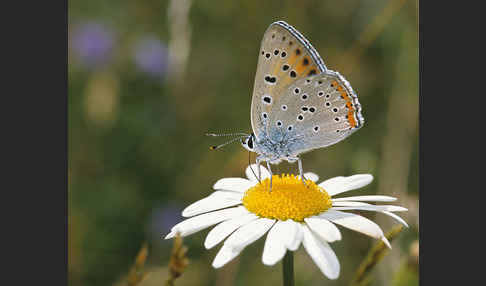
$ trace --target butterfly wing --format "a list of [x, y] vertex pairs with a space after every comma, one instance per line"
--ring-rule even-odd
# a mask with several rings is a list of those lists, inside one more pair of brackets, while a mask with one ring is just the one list
[[251, 118], [252, 128], [257, 139], [267, 127], [268, 119], [270, 113], [274, 102], [278, 102], [290, 85], [294, 83], [301, 78], [322, 73], [327, 70], [320, 56], [305, 37], [291, 26], [281, 20], [271, 24], [264, 34], [260, 49], [252, 99], [251, 110]]
[[336, 143], [344, 139], [363, 126], [365, 120], [361, 114], [361, 107], [356, 94], [347, 80], [337, 72], [328, 70], [320, 74], [300, 79], [291, 84], [283, 93], [279, 101], [272, 105], [271, 114], [268, 124], [268, 133], [271, 140], [280, 141], [285, 138], [291, 153], [295, 155], [314, 149], [328, 146]]

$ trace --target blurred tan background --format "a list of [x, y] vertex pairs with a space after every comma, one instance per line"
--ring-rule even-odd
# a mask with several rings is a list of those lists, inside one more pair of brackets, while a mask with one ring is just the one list
[[[410, 224], [392, 244], [393, 248], [374, 270], [372, 285], [418, 285], [418, 54], [418, 2], [393, 0], [293, 1], [162, 0], [120, 1], [73, 0], [69, 2], [69, 250], [69, 285], [112, 285], [123, 282], [143, 242], [148, 242], [148, 254], [145, 269], [149, 276], [139, 285], [163, 285], [168, 273], [167, 268], [172, 242], [161, 239], [174, 224], [182, 220], [180, 213], [184, 207], [210, 193], [212, 184], [222, 177], [241, 177], [248, 162], [248, 153], [238, 144], [227, 145], [222, 151], [210, 152], [207, 147], [224, 142], [216, 138], [204, 137], [205, 132], [251, 132], [250, 105], [259, 47], [265, 29], [274, 21], [285, 20], [306, 36], [321, 55], [329, 69], [336, 70], [347, 78], [360, 98], [366, 123], [362, 129], [338, 144], [303, 155], [304, 169], [320, 174], [322, 180], [335, 176], [347, 176], [358, 173], [370, 173], [376, 178], [371, 185], [349, 194], [385, 194], [398, 197], [397, 205], [408, 207], [409, 212], [399, 214]], [[219, 247], [206, 251], [203, 244], [207, 230], [185, 238], [190, 264], [175, 285], [262, 285], [281, 285], [282, 274], [281, 263], [271, 268], [261, 263], [264, 238], [247, 247], [237, 259], [217, 271], [210, 265]], [[341, 263], [341, 277], [333, 282], [324, 277], [302, 248], [295, 255], [296, 285], [349, 285], [357, 268], [375, 241], [361, 234], [341, 228], [344, 240], [331, 244]], [[387, 216], [363, 213], [372, 218], [387, 232], [396, 224]], [[297, 165], [281, 163], [273, 171], [297, 171]]]

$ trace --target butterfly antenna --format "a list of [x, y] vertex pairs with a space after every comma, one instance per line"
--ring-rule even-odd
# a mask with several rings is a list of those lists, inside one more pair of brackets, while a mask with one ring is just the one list
[[247, 136], [245, 133], [245, 136], [241, 136], [234, 138], [231, 140], [222, 144], [218, 145], [211, 146], [209, 149], [212, 150], [220, 149], [222, 147], [226, 145], [230, 144]]
[[214, 133], [208, 133], [204, 134], [207, 136], [217, 137], [226, 136], [248, 136], [250, 135], [245, 133], [239, 132], [237, 133], [224, 133], [220, 134]]

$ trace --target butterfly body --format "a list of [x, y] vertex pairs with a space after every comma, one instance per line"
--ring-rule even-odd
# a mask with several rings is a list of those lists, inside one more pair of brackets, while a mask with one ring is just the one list
[[337, 72], [328, 69], [317, 52], [306, 38], [293, 27], [282, 21], [271, 24], [265, 32], [260, 48], [251, 106], [251, 121], [253, 133], [242, 140], [243, 147], [258, 154], [256, 160], [258, 164], [262, 161], [266, 161], [269, 169], [269, 163], [278, 165], [283, 159], [291, 163], [298, 161], [301, 175], [303, 175], [302, 164], [299, 155], [306, 152], [334, 144], [346, 138], [363, 126], [364, 122], [358, 97], [347, 80]]
[[[250, 135], [251, 139], [253, 143], [253, 147], [251, 149], [248, 143], [242, 142], [243, 147], [258, 154], [259, 154], [258, 159], [260, 161], [267, 161], [273, 164], [279, 164], [282, 160], [286, 160], [291, 163], [295, 162], [299, 158], [296, 156], [300, 153], [295, 152], [295, 150], [300, 150], [299, 145], [303, 144], [297, 138], [293, 138], [288, 136], [284, 133], [280, 134], [274, 134], [271, 136], [266, 136], [265, 131], [262, 131], [261, 139], [256, 139], [254, 134]], [[245, 141], [249, 140], [248, 136]]]

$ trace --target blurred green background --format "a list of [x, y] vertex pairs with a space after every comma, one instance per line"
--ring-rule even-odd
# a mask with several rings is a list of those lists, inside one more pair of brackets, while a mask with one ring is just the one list
[[[407, 207], [410, 211], [399, 214], [410, 224], [392, 244], [393, 248], [374, 270], [372, 285], [418, 285], [418, 2], [393, 0], [293, 1], [164, 0], [116, 1], [73, 0], [69, 2], [69, 110], [69, 212], [68, 253], [69, 285], [121, 285], [144, 241], [148, 242], [149, 252], [145, 268], [149, 275], [140, 285], [162, 285], [168, 274], [168, 264], [172, 242], [161, 239], [174, 224], [182, 220], [180, 213], [185, 206], [209, 194], [213, 183], [223, 177], [243, 177], [249, 154], [238, 144], [228, 145], [220, 151], [209, 151], [207, 147], [224, 142], [216, 138], [204, 137], [205, 132], [251, 132], [250, 105], [259, 47], [265, 29], [274, 21], [285, 20], [308, 38], [323, 58], [328, 68], [339, 72], [347, 78], [359, 96], [366, 122], [362, 129], [338, 144], [303, 155], [304, 170], [318, 173], [322, 180], [335, 176], [347, 176], [359, 173], [370, 173], [376, 178], [371, 185], [349, 194], [385, 194], [398, 197], [396, 204]], [[281, 263], [271, 268], [261, 263], [264, 238], [247, 247], [238, 258], [221, 269], [215, 270], [210, 265], [219, 247], [207, 251], [203, 248], [206, 230], [185, 238], [190, 263], [184, 274], [175, 282], [179, 285], [281, 285], [282, 274]], [[326, 279], [301, 247], [295, 254], [296, 285], [349, 285], [358, 266], [375, 241], [367, 236], [341, 228], [343, 240], [331, 244], [341, 263], [341, 278], [333, 281]], [[391, 218], [378, 214], [362, 213], [374, 220], [387, 232], [396, 224]], [[297, 171], [297, 165], [283, 163], [274, 167], [274, 171]]]

